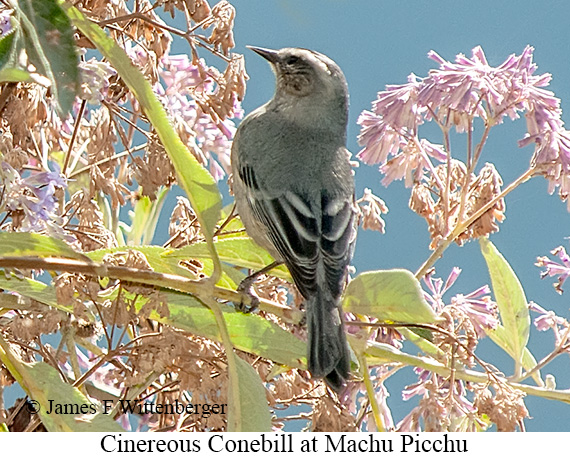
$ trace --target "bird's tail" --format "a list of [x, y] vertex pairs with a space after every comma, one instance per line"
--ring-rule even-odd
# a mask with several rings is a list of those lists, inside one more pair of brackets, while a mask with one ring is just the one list
[[308, 366], [312, 375], [316, 377], [323, 377], [329, 386], [337, 392], [341, 389], [349, 375], [350, 369], [350, 357], [343, 322], [341, 317], [339, 300], [334, 298], [328, 290], [324, 290], [319, 286], [316, 294], [308, 299], [306, 308], [309, 345]]

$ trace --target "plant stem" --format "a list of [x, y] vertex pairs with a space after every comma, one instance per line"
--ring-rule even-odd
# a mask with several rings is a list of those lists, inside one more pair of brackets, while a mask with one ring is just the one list
[[359, 357], [359, 363], [361, 368], [361, 372], [366, 390], [369, 403], [371, 407], [373, 416], [377, 431], [380, 432], [385, 432], [386, 430], [384, 425], [382, 419], [380, 408], [377, 401], [373, 385], [370, 378], [369, 370], [366, 359], [363, 355]]
[[[420, 367], [446, 377], [450, 376], [451, 372], [449, 367], [427, 357], [415, 356], [408, 354], [402, 352], [392, 346], [382, 343], [370, 343], [366, 350], [367, 355], [394, 362], [398, 362], [407, 366]], [[499, 377], [500, 380], [511, 387], [519, 390], [531, 395], [547, 399], [561, 401], [570, 404], [570, 390], [555, 390], [518, 383]], [[471, 370], [455, 368], [455, 379], [460, 379], [464, 381], [478, 383], [486, 383], [490, 380], [488, 374]]]
[[239, 357], [235, 354], [234, 350], [223, 313], [218, 302], [211, 297], [203, 301], [204, 305], [208, 307], [214, 314], [223, 345], [225, 349], [228, 366], [228, 375], [229, 379], [228, 392], [229, 404], [228, 425], [228, 432], [239, 432], [243, 430], [242, 415], [242, 405], [240, 400], [239, 381], [239, 376], [236, 358]]
[[[246, 305], [251, 305], [251, 297], [246, 294], [217, 286], [212, 289], [205, 281], [191, 279], [187, 277], [174, 274], [160, 273], [151, 270], [105, 265], [94, 262], [86, 257], [86, 260], [80, 260], [61, 258], [46, 258], [26, 256], [21, 257], [13, 256], [0, 257], [0, 268], [40, 269], [51, 271], [62, 271], [72, 273], [80, 273], [102, 277], [107, 277], [162, 287], [191, 294], [199, 298], [211, 296], [221, 300], [236, 302], [241, 302]], [[304, 318], [304, 313], [259, 297], [259, 309], [274, 314], [288, 323], [298, 324]]]
[[565, 332], [563, 337], [552, 352], [546, 356], [540, 361], [531, 369], [515, 378], [517, 381], [521, 381], [527, 378], [540, 370], [558, 356], [566, 352], [567, 348], [567, 341], [570, 334], [570, 327], [568, 327]]
[[63, 166], [61, 171], [64, 176], [67, 176], [67, 170], [71, 158], [73, 146], [74, 146], [75, 142], [83, 116], [86, 104], [86, 100], [82, 100], [76, 119], [73, 130], [71, 139], [70, 140], [67, 152], [65, 157]]

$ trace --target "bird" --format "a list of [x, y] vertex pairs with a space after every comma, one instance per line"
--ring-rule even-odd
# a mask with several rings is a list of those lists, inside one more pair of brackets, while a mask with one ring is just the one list
[[236, 207], [248, 235], [271, 254], [276, 261], [286, 265], [298, 290], [304, 299], [308, 337], [308, 369], [313, 377], [322, 379], [338, 393], [348, 380], [350, 372], [350, 355], [345, 332], [340, 301], [347, 279], [356, 239], [357, 212], [354, 194], [354, 176], [346, 143], [348, 115], [348, 89], [345, 77], [338, 65], [327, 56], [309, 49], [289, 47], [278, 50], [247, 46], [269, 62], [276, 77], [276, 89], [272, 99], [246, 116], [236, 130], [231, 151], [233, 186]]

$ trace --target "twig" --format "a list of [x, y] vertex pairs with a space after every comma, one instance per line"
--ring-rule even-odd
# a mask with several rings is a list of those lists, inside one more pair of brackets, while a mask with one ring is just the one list
[[65, 158], [62, 170], [63, 175], [66, 176], [66, 174], [70, 159], [72, 154], [72, 150], [77, 136], [85, 108], [87, 100], [83, 99], [80, 106], [75, 122], [74, 127]]
[[494, 206], [495, 204], [520, 185], [530, 179], [536, 170], [535, 168], [531, 167], [501, 192], [486, 204], [480, 208], [467, 219], [457, 225], [449, 236], [440, 242], [438, 246], [424, 263], [417, 271], [414, 276], [418, 279], [421, 279], [441, 256], [450, 244], [472, 224]]
[[73, 178], [92, 169], [92, 168], [123, 157], [127, 155], [131, 155], [133, 153], [145, 149], [149, 143], [145, 143], [133, 147], [129, 149], [116, 154], [110, 157], [105, 158], [95, 162], [85, 167], [71, 173], [67, 178]]
[[[447, 366], [430, 358], [426, 357], [416, 356], [401, 352], [392, 346], [381, 343], [373, 343], [368, 346], [366, 353], [374, 357], [395, 361], [403, 364], [407, 366], [419, 367], [443, 376], [450, 376], [450, 370]], [[533, 386], [514, 382], [504, 379], [499, 380], [511, 388], [519, 390], [527, 394], [547, 399], [561, 401], [570, 404], [570, 390], [556, 390]], [[488, 383], [488, 373], [483, 373], [467, 369], [456, 369], [455, 377], [464, 381], [476, 383]]]
[[566, 331], [563, 337], [553, 351], [536, 364], [533, 368], [522, 374], [514, 380], [521, 381], [527, 378], [535, 373], [541, 369], [553, 360], [558, 356], [564, 353], [568, 350], [568, 344], [564, 344], [567, 340], [570, 333], [570, 325], [566, 330]]

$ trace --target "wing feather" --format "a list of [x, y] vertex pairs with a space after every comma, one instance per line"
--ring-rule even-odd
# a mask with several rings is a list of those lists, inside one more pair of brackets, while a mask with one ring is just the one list
[[352, 256], [355, 238], [355, 214], [353, 201], [331, 196], [323, 189], [320, 201], [310, 203], [306, 196], [288, 190], [276, 196], [265, 192], [256, 178], [252, 167], [246, 166], [240, 169], [239, 175], [247, 189], [249, 203], [258, 220], [263, 221], [268, 236], [290, 271], [301, 294], [306, 298], [316, 294], [319, 264], [323, 262], [326, 281], [329, 289], [335, 299], [341, 294], [347, 267]]

